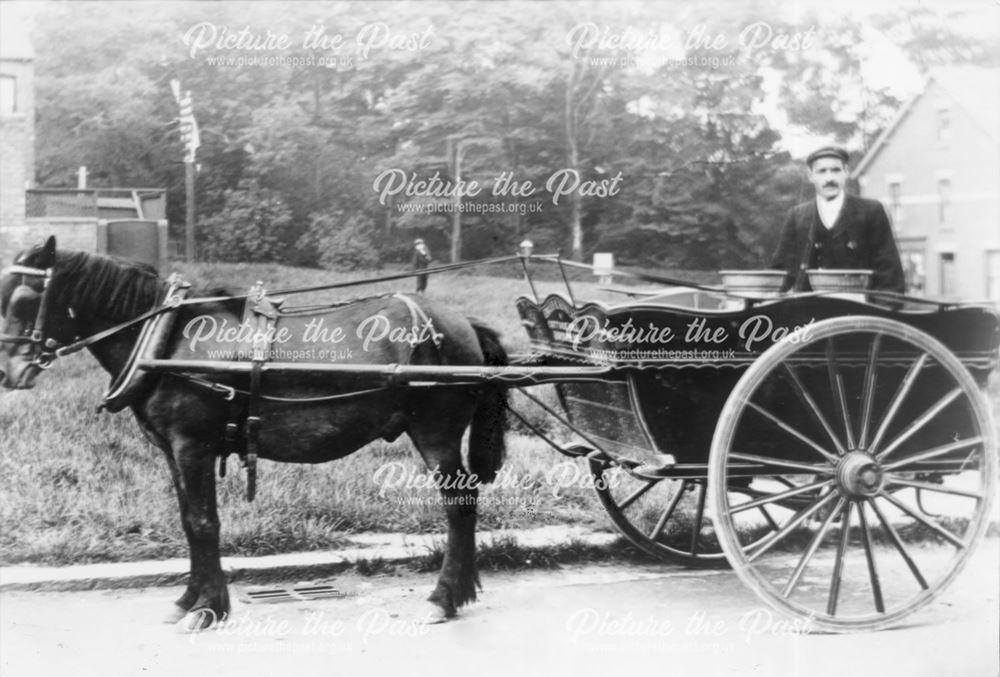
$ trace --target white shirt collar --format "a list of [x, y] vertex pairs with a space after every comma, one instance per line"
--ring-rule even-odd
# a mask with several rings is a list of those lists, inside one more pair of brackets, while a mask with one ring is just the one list
[[819, 196], [816, 197], [818, 211], [823, 224], [828, 230], [832, 229], [843, 206], [845, 197], [845, 193], [842, 191], [837, 197], [831, 200], [826, 200]]

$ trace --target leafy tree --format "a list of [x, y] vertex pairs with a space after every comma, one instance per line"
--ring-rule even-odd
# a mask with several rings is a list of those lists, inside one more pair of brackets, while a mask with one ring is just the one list
[[209, 260], [258, 262], [282, 260], [285, 251], [291, 243], [289, 227], [292, 222], [291, 211], [278, 194], [251, 181], [243, 181], [238, 189], [226, 191], [223, 209], [203, 222], [201, 231], [203, 256]]
[[319, 252], [319, 263], [324, 267], [336, 270], [374, 269], [379, 266], [380, 258], [373, 239], [374, 225], [371, 219], [363, 214], [346, 215], [342, 213], [329, 215], [325, 214], [315, 216], [309, 229], [300, 245], [307, 245]]
[[[783, 211], [800, 196], [801, 172], [781, 150], [781, 136], [759, 112], [771, 81], [782, 82], [782, 102], [792, 124], [862, 146], [885, 124], [900, 102], [865, 80], [862, 64], [871, 29], [856, 18], [827, 22], [814, 50], [740, 53], [734, 38], [747, 23], [766, 13], [775, 31], [793, 32], [818, 21], [808, 16], [796, 26], [779, 21], [766, 2], [719, 11], [720, 4], [673, 3], [668, 17], [659, 5], [598, 3], [484, 3], [467, 12], [448, 2], [346, 4], [319, 2], [286, 7], [267, 3], [141, 4], [141, 10], [123, 12], [118, 5], [50, 4], [40, 10], [36, 27], [39, 178], [44, 185], [71, 185], [79, 164], [88, 164], [94, 185], [160, 185], [169, 188], [168, 216], [174, 224], [184, 219], [182, 152], [169, 80], [176, 77], [192, 93], [202, 138], [196, 196], [205, 243], [211, 256], [283, 259], [292, 263], [346, 266], [407, 258], [414, 234], [465, 258], [509, 251], [525, 236], [535, 241], [538, 251], [562, 250], [577, 258], [610, 247], [627, 263], [705, 267], [758, 264], [767, 257]], [[962, 9], [947, 10], [947, 28], [934, 29], [934, 13], [920, 8], [874, 15], [870, 23], [914, 55], [926, 52], [924, 67], [946, 62], [990, 62], [996, 46], [967, 38]], [[282, 55], [314, 61], [293, 67], [224, 67], [206, 57], [233, 53], [208, 47], [194, 57], [180, 37], [199, 22], [291, 35], [293, 45]], [[458, 147], [462, 147], [461, 178], [482, 183], [484, 193], [463, 203], [499, 201], [533, 211], [447, 213], [404, 210], [440, 199], [398, 194], [382, 202], [372, 183], [386, 169], [454, 181]], [[731, 40], [722, 51], [705, 46], [654, 56], [703, 58], [704, 63], [656, 65], [642, 47], [609, 40], [573, 41], [574, 32], [591, 25], [607, 36], [668, 34], [701, 25]], [[616, 196], [569, 194], [554, 204], [544, 185], [558, 170], [570, 170], [584, 182], [622, 177]], [[352, 42], [362, 28], [379, 22], [412, 37], [428, 36], [419, 49], [375, 49], [363, 55]], [[319, 26], [348, 37], [344, 48], [323, 53], [300, 43], [305, 30]], [[494, 197], [490, 193], [500, 171], [535, 185], [531, 195]], [[320, 54], [341, 57], [330, 65], [314, 60]]]

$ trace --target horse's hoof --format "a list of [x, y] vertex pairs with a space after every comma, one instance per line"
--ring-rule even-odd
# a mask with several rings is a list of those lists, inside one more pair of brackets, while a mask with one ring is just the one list
[[423, 615], [418, 615], [417, 622], [426, 625], [440, 624], [448, 621], [450, 617], [443, 608], [433, 603], [427, 603]]
[[187, 610], [175, 604], [172, 611], [164, 617], [163, 622], [167, 624], [175, 624], [187, 615]]
[[194, 633], [209, 629], [218, 624], [221, 620], [214, 611], [207, 607], [190, 611], [184, 615], [178, 624], [180, 631], [186, 633]]

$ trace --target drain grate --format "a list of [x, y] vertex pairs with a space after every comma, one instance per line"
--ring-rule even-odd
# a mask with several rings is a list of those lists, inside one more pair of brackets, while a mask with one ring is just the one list
[[242, 592], [247, 603], [273, 603], [310, 601], [344, 597], [348, 594], [330, 585], [300, 585], [292, 587], [272, 587], [247, 589]]

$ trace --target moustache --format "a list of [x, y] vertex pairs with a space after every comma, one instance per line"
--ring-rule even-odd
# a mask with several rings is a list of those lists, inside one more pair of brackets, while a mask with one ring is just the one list
[[836, 186], [840, 185], [835, 182], [829, 182], [824, 184], [823, 183], [823, 187], [838, 187]]

